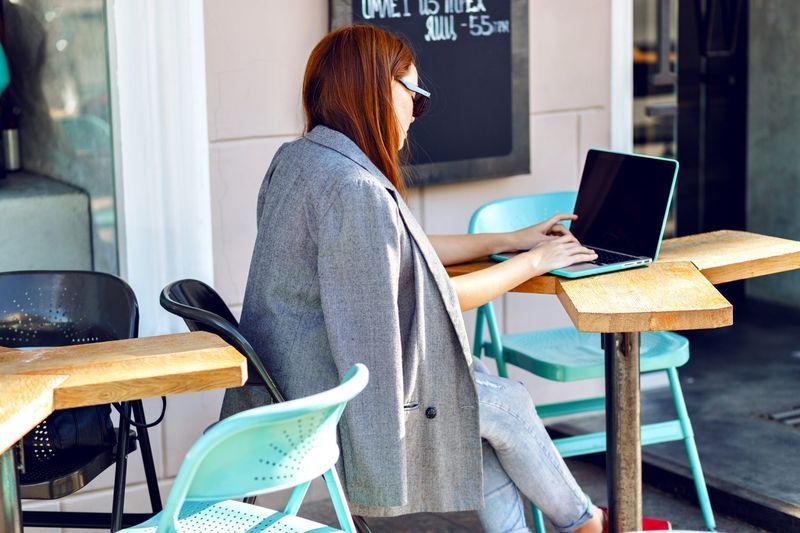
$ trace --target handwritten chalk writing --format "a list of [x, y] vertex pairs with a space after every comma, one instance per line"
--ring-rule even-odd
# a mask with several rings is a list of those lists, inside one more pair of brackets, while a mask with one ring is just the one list
[[429, 16], [426, 21], [426, 26], [427, 32], [424, 38], [427, 41], [442, 41], [449, 40], [453, 41], [457, 40], [457, 34], [454, 27], [454, 19], [453, 15], [445, 15], [443, 16]]
[[507, 20], [491, 20], [490, 15], [469, 15], [469, 23], [470, 35], [475, 36], [489, 36], [495, 33], [510, 33], [510, 22]]
[[[494, 20], [488, 11], [484, 0], [361, 0], [361, 16], [364, 20], [404, 18], [413, 16], [414, 2], [419, 15], [424, 18], [426, 33], [424, 37], [427, 42], [454, 41], [458, 39], [458, 28], [467, 28], [471, 37], [486, 37], [496, 34], [511, 33], [510, 20]], [[358, 0], [355, 0], [354, 9], [357, 5]]]
[[[380, 18], [394, 18], [407, 17], [411, 16], [408, 7], [409, 0], [362, 0], [362, 15], [364, 19], [372, 19], [377, 16]], [[398, 7], [398, 1], [403, 2], [402, 13]]]
[[458, 14], [465, 13], [471, 13], [486, 12], [486, 8], [482, 0], [445, 0], [444, 9], [444, 13], [454, 13]]
[[440, 4], [439, 0], [419, 0], [419, 14], [425, 16], [435, 15], [439, 13], [440, 9]]

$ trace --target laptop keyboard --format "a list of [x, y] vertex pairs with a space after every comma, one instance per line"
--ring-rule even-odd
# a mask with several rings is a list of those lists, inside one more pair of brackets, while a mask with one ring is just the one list
[[601, 265], [612, 264], [634, 260], [635, 258], [631, 256], [607, 251], [593, 248], [589, 246], [589, 248], [596, 252], [598, 256], [598, 258], [590, 263]]

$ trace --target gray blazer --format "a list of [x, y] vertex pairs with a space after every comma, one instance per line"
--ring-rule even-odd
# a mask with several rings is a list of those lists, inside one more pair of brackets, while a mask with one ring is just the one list
[[[482, 463], [477, 395], [472, 374], [470, 349], [457, 299], [448, 276], [424, 232], [392, 184], [347, 136], [321, 125], [302, 138], [282, 146], [269, 167], [258, 197], [258, 232], [247, 283], [240, 330], [252, 344], [280, 388], [290, 399], [332, 388], [351, 365], [360, 361], [370, 369], [370, 385], [346, 408], [340, 427], [340, 471], [353, 513], [369, 516], [392, 516], [409, 513], [468, 510], [482, 507]], [[257, 405], [265, 400], [243, 389], [231, 389], [226, 395], [224, 414]]]

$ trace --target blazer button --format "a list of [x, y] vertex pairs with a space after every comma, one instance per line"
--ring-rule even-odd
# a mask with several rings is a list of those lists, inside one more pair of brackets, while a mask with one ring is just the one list
[[435, 407], [428, 407], [425, 412], [425, 416], [429, 419], [432, 419], [436, 417], [437, 413]]

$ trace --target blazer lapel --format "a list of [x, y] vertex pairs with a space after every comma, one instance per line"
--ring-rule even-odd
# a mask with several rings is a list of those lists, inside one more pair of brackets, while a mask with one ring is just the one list
[[460, 307], [446, 271], [431, 244], [427, 236], [394, 186], [349, 137], [335, 130], [322, 126], [317, 126], [305, 136], [306, 139], [336, 151], [360, 165], [378, 180], [385, 187], [392, 193], [399, 208], [400, 214], [409, 233], [423, 256], [436, 285], [462, 347], [467, 363], [471, 364], [471, 354], [468, 340], [461, 315]]

